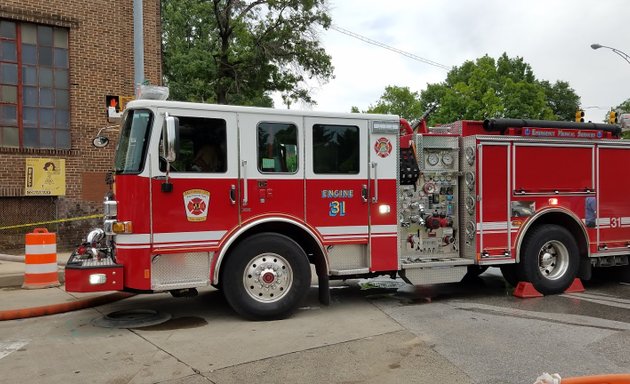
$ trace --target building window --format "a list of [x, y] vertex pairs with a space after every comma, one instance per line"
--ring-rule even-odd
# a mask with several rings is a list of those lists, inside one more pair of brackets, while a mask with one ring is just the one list
[[359, 128], [355, 126], [333, 125], [327, 124], [317, 124], [313, 126], [313, 169], [315, 174], [358, 174], [360, 169], [360, 157]]
[[41, 148], [70, 149], [69, 70], [68, 29], [0, 19], [0, 147]]
[[298, 169], [297, 137], [297, 128], [294, 124], [286, 123], [278, 123], [262, 122], [257, 127], [258, 135], [258, 168], [261, 173], [296, 173]]

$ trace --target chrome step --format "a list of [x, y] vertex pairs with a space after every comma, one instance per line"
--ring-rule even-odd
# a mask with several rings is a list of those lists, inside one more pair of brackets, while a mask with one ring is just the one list
[[416, 259], [412, 262], [403, 262], [401, 266], [402, 269], [425, 268], [447, 267], [454, 266], [471, 265], [475, 263], [472, 259], [460, 258], [422, 258], [420, 259]]
[[458, 258], [452, 258], [450, 259], [425, 259], [411, 263], [402, 264], [402, 269], [400, 273], [401, 277], [410, 284], [417, 285], [460, 282], [466, 274], [468, 265], [473, 265], [474, 261], [470, 259]]

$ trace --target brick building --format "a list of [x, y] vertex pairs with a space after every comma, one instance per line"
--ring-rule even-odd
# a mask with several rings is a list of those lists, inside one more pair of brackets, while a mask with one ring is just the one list
[[[106, 149], [96, 149], [91, 143], [98, 130], [108, 125], [106, 117], [106, 95], [134, 96], [133, 31], [133, 0], [106, 2], [86, 0], [3, 0], [0, 4], [0, 253], [23, 247], [23, 234], [31, 231], [33, 227], [9, 229], [1, 228], [21, 224], [63, 219], [102, 213], [102, 198], [106, 191], [105, 176], [112, 164], [115, 139]], [[26, 163], [39, 159], [65, 160], [65, 196], [27, 196]], [[143, 0], [145, 79], [154, 84], [161, 84], [160, 0]], [[90, 227], [98, 225], [101, 220], [93, 219], [45, 225], [58, 233], [59, 246], [64, 247], [77, 243]]]

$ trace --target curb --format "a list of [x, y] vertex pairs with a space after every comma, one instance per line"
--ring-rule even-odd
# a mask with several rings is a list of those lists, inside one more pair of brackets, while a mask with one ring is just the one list
[[[14, 274], [8, 274], [0, 275], [0, 288], [10, 288], [21, 287], [23, 283], [24, 279], [24, 274], [22, 273], [17, 274], [13, 273]], [[65, 281], [65, 274], [63, 270], [58, 270], [58, 279], [61, 285], [63, 285]]]
[[[2, 273], [0, 268], [0, 288], [8, 288], [21, 287], [23, 283], [24, 279], [24, 273]], [[0, 260], [3, 261], [18, 263], [24, 263], [25, 256], [8, 255], [0, 253]], [[60, 269], [58, 272], [58, 279], [61, 285], [65, 282], [65, 276], [64, 269]], [[66, 263], [65, 261], [57, 261], [57, 266], [64, 267]]]

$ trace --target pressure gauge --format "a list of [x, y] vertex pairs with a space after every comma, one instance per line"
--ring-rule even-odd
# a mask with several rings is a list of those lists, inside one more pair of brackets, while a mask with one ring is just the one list
[[465, 156], [467, 161], [469, 165], [473, 165], [474, 164], [475, 156], [475, 151], [474, 147], [470, 146], [471, 147], [466, 147], [465, 152]]
[[450, 167], [453, 163], [453, 157], [451, 153], [444, 153], [442, 156], [442, 161], [445, 165]]
[[429, 165], [434, 166], [438, 164], [439, 162], [439, 158], [438, 154], [434, 153], [429, 153], [427, 156], [427, 161]]

